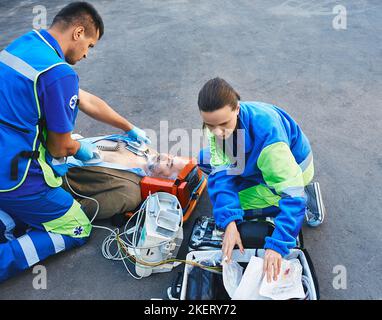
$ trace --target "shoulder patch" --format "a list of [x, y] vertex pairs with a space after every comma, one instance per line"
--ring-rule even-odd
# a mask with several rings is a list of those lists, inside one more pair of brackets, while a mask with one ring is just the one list
[[74, 110], [74, 109], [77, 104], [78, 97], [77, 95], [73, 95], [70, 100], [69, 104], [70, 108]]

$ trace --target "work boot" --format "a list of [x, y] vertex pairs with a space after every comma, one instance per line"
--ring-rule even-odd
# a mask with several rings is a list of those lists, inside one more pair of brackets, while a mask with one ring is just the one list
[[326, 211], [323, 202], [319, 184], [318, 182], [313, 182], [305, 187], [305, 191], [307, 196], [307, 204], [306, 213], [305, 213], [308, 226], [313, 227], [317, 227], [323, 223]]
[[6, 242], [14, 240], [19, 237], [23, 235], [28, 231], [30, 230], [29, 226], [26, 224], [14, 218], [13, 218], [8, 214], [2, 210], [0, 208], [0, 243], [6, 243]]
[[4, 211], [0, 210], [0, 243], [5, 243], [8, 241], [14, 240], [15, 238], [13, 234], [16, 225], [14, 220], [6, 213]]

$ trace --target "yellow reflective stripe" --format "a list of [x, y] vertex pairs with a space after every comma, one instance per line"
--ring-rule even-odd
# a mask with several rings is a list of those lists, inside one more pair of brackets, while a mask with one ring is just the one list
[[[42, 169], [44, 176], [45, 182], [51, 187], [56, 187], [61, 186], [62, 182], [62, 177], [56, 177], [51, 167], [46, 163], [45, 158], [45, 148], [42, 147], [40, 142], [39, 152], [40, 150], [40, 155], [38, 161]], [[34, 79], [33, 88], [37, 109], [39, 120], [41, 117], [41, 110], [38, 97], [37, 88], [37, 82], [40, 75], [56, 66], [63, 64], [68, 64], [65, 62], [59, 62], [34, 75]], [[21, 186], [24, 182], [27, 176], [31, 163], [31, 159], [28, 159], [27, 165], [24, 173], [22, 178], [18, 184], [12, 188], [4, 190], [0, 190], [0, 193], [5, 192], [9, 192], [15, 190]], [[39, 133], [39, 127], [36, 123], [36, 134], [33, 143], [32, 147], [32, 151], [35, 151]], [[43, 151], [43, 156], [41, 155], [41, 151]]]
[[[40, 142], [39, 150], [40, 154], [38, 160], [43, 172], [45, 182], [52, 188], [62, 186], [62, 177], [56, 177], [51, 167], [46, 163], [45, 156], [46, 151]], [[38, 73], [35, 79], [34, 84], [34, 92], [36, 104], [37, 105], [38, 117], [40, 120], [41, 116], [41, 110], [37, 90], [37, 81], [40, 75], [58, 65], [68, 64], [64, 62], [60, 62], [53, 65]], [[33, 150], [35, 150], [38, 136], [39, 132], [39, 128], [36, 124], [36, 130], [37, 134], [33, 146]], [[43, 132], [45, 139], [46, 137], [46, 131]]]
[[58, 187], [62, 185], [62, 178], [60, 177], [56, 177], [54, 173], [52, 168], [46, 163], [45, 158], [45, 153], [46, 151], [42, 144], [43, 143], [40, 143], [39, 150], [40, 154], [39, 155], [38, 161], [42, 169], [45, 182], [51, 187], [53, 188]]
[[68, 236], [76, 238], [80, 238], [89, 237], [92, 227], [90, 222], [86, 215], [81, 208], [80, 204], [75, 200], [73, 200], [73, 203], [69, 210], [62, 216], [54, 220], [48, 222], [42, 223], [46, 231]]

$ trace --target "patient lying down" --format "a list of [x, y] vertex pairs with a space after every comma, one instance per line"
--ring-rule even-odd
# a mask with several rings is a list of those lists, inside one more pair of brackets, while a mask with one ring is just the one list
[[[122, 170], [95, 165], [70, 168], [67, 174], [68, 181], [70, 185], [75, 192], [85, 196], [94, 198], [100, 203], [100, 209], [96, 219], [104, 219], [109, 218], [117, 214], [121, 214], [135, 210], [142, 201], [141, 196], [140, 181], [144, 175], [161, 178], [171, 179], [175, 179], [186, 165], [195, 159], [184, 158], [163, 153], [158, 153], [152, 149], [148, 149], [147, 156], [140, 156], [127, 149], [125, 142], [118, 142], [119, 144], [117, 151], [112, 151], [98, 150], [103, 164], [108, 163], [132, 169], [131, 171]], [[93, 217], [96, 207], [94, 201], [81, 198], [73, 194], [76, 200], [80, 202], [83, 209], [90, 219]], [[65, 181], [63, 186], [67, 191], [71, 192]], [[105, 141], [99, 141], [95, 144], [101, 144]]]
[[[126, 143], [122, 142], [118, 142], [119, 146], [117, 151], [104, 151], [100, 150], [101, 159], [105, 162], [117, 164], [129, 168], [138, 168], [143, 170], [147, 176], [159, 177], [169, 179], [174, 179], [178, 176], [180, 172], [191, 159], [171, 155], [164, 153], [159, 153], [154, 150], [149, 148], [148, 151], [147, 156], [139, 156], [126, 148]], [[101, 144], [103, 141], [99, 141]]]

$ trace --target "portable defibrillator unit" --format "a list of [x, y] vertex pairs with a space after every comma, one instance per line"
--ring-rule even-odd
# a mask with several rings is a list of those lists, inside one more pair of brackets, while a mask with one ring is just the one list
[[176, 258], [183, 239], [182, 216], [182, 210], [176, 197], [168, 193], [162, 192], [157, 192], [150, 196], [144, 207], [144, 222], [138, 231], [139, 237], [137, 248], [129, 250], [133, 256], [138, 257], [141, 263], [136, 263], [135, 270], [138, 276], [145, 277], [149, 276], [153, 273], [170, 272], [175, 264], [170, 262], [165, 264], [155, 265], [159, 261], [169, 261]]
[[[186, 165], [175, 180], [144, 176], [140, 182], [142, 200], [146, 202], [144, 223], [140, 231], [140, 235], [138, 247], [148, 249], [136, 249], [130, 253], [146, 263], [136, 263], [135, 271], [138, 276], [145, 277], [149, 276], [153, 273], [170, 272], [175, 265], [171, 262], [155, 266], [155, 262], [170, 260], [176, 258], [183, 239], [183, 232], [182, 223], [189, 218], [196, 206], [205, 188], [207, 181], [204, 175], [194, 162], [190, 159], [189, 163]], [[154, 266], [149, 265], [154, 262]]]

